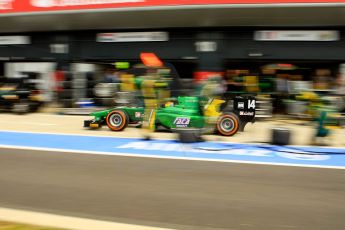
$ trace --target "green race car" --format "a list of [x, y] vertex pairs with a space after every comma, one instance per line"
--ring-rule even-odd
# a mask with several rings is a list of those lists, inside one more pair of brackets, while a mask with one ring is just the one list
[[[179, 96], [177, 100], [176, 104], [164, 106], [160, 108], [156, 109], [153, 124], [155, 129], [160, 126], [170, 130], [174, 130], [184, 128], [191, 128], [210, 129], [211, 132], [216, 132], [226, 136], [231, 136], [244, 129], [245, 125], [249, 122], [254, 122], [255, 118], [255, 106], [256, 102], [254, 97], [237, 97], [233, 100], [227, 102], [219, 99], [212, 99], [202, 106], [198, 97], [184, 96]], [[145, 108], [141, 107], [116, 107], [114, 108], [92, 113], [90, 115], [94, 117], [93, 119], [84, 121], [84, 127], [93, 128], [99, 128], [106, 124], [112, 131], [122, 131], [131, 123], [139, 123], [143, 120]]]

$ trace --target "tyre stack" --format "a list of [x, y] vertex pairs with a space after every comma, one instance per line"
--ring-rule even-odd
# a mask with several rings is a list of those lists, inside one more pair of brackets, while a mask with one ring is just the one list
[[[44, 98], [45, 95], [42, 95], [41, 92], [42, 88], [43, 90], [43, 82], [41, 74], [37, 72], [25, 72], [28, 78], [27, 81], [27, 85], [29, 92], [30, 90], [30, 95], [41, 94], [43, 98]], [[42, 100], [30, 100], [30, 112], [34, 112], [38, 111], [40, 107], [44, 104], [45, 100], [46, 99], [40, 99]]]
[[271, 142], [272, 145], [289, 145], [290, 143], [291, 131], [288, 129], [286, 128], [276, 127], [272, 129], [272, 133]]
[[86, 99], [87, 91], [87, 81], [85, 74], [86, 75], [87, 74], [78, 72], [73, 74], [72, 86], [73, 94], [73, 98], [75, 103], [78, 103]]
[[62, 90], [59, 94], [59, 100], [64, 108], [71, 108], [74, 106], [73, 99], [72, 79], [72, 74], [70, 73], [65, 73], [65, 77], [63, 82], [62, 83]]
[[116, 94], [119, 90], [119, 83], [99, 83], [94, 86], [94, 92], [96, 100], [96, 104], [100, 106], [104, 106], [108, 107], [113, 106], [115, 105], [116, 95]]
[[96, 86], [95, 73], [91, 72], [87, 72], [85, 75], [86, 79], [87, 79], [86, 86], [87, 88], [86, 97], [90, 99], [94, 99], [95, 97], [94, 90], [95, 84]]
[[176, 132], [178, 136], [178, 141], [182, 143], [194, 143], [201, 142], [203, 141], [202, 136], [202, 131], [201, 129], [191, 128], [185, 128], [183, 129], [177, 129]]

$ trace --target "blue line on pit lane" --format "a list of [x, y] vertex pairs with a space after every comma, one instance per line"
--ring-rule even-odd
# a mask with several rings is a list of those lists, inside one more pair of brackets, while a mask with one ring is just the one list
[[160, 140], [146, 141], [139, 139], [126, 138], [104, 137], [69, 135], [50, 134], [28, 133], [0, 131], [0, 145], [5, 146], [11, 146], [39, 148], [60, 149], [76, 151], [91, 151], [111, 153], [115, 155], [121, 154], [149, 156], [182, 158], [194, 158], [206, 160], [242, 161], [256, 163], [263, 162], [277, 164], [291, 164], [305, 166], [311, 165], [315, 166], [338, 167], [345, 167], [345, 149], [326, 148], [314, 147], [290, 147], [262, 145], [226, 143], [205, 142], [190, 144], [182, 144], [172, 140]]

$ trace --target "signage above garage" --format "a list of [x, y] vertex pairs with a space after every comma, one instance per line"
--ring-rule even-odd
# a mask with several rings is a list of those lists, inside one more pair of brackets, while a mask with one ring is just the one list
[[122, 32], [118, 33], [98, 33], [97, 36], [97, 42], [150, 42], [167, 41], [169, 40], [169, 36], [167, 32], [126, 32], [120, 33]]
[[307, 31], [303, 30], [264, 30], [260, 31], [255, 31], [254, 36], [254, 40], [261, 41], [338, 41], [340, 38], [339, 31], [331, 30], [311, 30]]
[[31, 43], [30, 38], [29, 36], [0, 36], [0, 45], [24, 45], [29, 44]]
[[278, 4], [316, 4], [320, 3], [327, 4], [345, 3], [345, 0], [0, 0], [0, 13], [23, 13], [46, 12], [62, 11], [99, 10], [121, 8], [146, 7], [179, 6], [183, 7], [191, 5], [195, 6], [206, 5], [242, 5], [269, 4], [267, 5]]

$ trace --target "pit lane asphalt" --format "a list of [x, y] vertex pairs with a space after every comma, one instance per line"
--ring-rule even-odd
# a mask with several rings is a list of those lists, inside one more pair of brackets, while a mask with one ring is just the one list
[[344, 215], [345, 211], [345, 170], [238, 164], [215, 162], [206, 162], [113, 156], [10, 149], [0, 149], [0, 206], [74, 216], [134, 224], [181, 229], [297, 229], [345, 229]]

